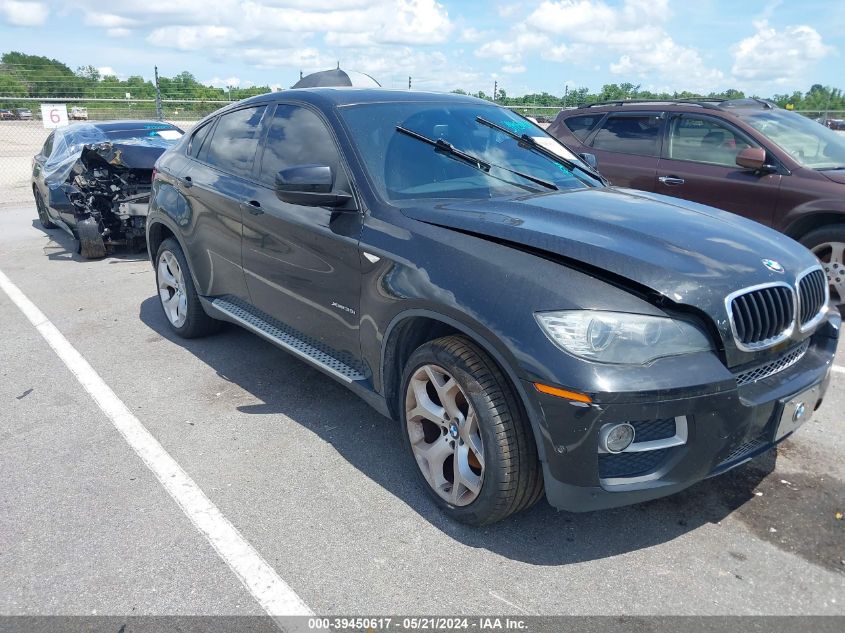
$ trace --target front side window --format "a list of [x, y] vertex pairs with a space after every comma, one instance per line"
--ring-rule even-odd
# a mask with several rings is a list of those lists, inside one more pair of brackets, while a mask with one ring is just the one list
[[736, 168], [736, 157], [742, 150], [756, 145], [737, 130], [730, 128], [711, 118], [683, 115], [673, 119], [670, 125], [670, 131], [666, 153], [667, 158]]
[[585, 115], [567, 118], [564, 122], [566, 126], [576, 138], [583, 142], [604, 114], [597, 114], [595, 115]]
[[266, 106], [259, 106], [239, 109], [220, 116], [216, 127], [210, 140], [207, 140], [208, 146], [206, 162], [228, 173], [247, 177], [251, 175], [260, 134], [260, 124]]
[[[374, 185], [381, 196], [390, 201], [418, 198], [487, 198], [518, 195], [528, 192], [547, 192], [555, 188], [562, 190], [580, 189], [602, 185], [599, 181], [580, 169], [567, 167], [567, 162], [583, 165], [570, 151], [539, 127], [509, 110], [493, 105], [449, 101], [439, 102], [402, 102], [343, 105], [339, 110]], [[561, 160], [550, 158], [520, 143], [512, 134], [527, 135]], [[473, 157], [463, 161], [445, 150], [448, 146]], [[509, 135], [480, 122], [479, 118], [507, 130]], [[552, 188], [528, 180], [524, 175], [552, 184]], [[412, 137], [409, 133], [423, 137], [428, 141]], [[472, 164], [474, 159], [481, 161], [483, 165]], [[430, 143], [442, 143], [437, 149]]]
[[802, 166], [819, 170], [840, 169], [845, 168], [845, 138], [837, 132], [799, 114], [780, 109], [735, 111], [738, 116], [793, 157]]
[[343, 175], [340, 165], [340, 159], [336, 145], [327, 127], [315, 113], [303, 107], [281, 104], [276, 108], [268, 133], [261, 159], [260, 181], [273, 186], [277, 172], [293, 166], [314, 164], [331, 166], [336, 180]]
[[592, 145], [594, 149], [619, 153], [658, 157], [660, 148], [660, 137], [662, 126], [662, 116], [655, 114], [644, 114], [640, 115], [610, 115], [595, 136]]

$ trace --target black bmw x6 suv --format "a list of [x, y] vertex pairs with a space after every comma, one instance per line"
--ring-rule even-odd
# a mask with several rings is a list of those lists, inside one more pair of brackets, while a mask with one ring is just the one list
[[212, 114], [158, 161], [148, 221], [148, 237], [162, 308], [173, 331], [186, 338], [210, 334], [223, 320], [239, 324], [341, 381], [386, 416], [397, 419], [420, 480], [448, 515], [473, 525], [497, 521], [546, 497], [554, 507], [576, 511], [601, 509], [661, 497], [743, 463], [787, 437], [818, 408], [827, 389], [841, 318], [828, 304], [825, 275], [812, 253], [782, 234], [726, 212], [655, 194], [608, 187], [596, 172], [530, 121], [487, 102], [455, 95], [346, 89], [309, 89], [255, 97]]

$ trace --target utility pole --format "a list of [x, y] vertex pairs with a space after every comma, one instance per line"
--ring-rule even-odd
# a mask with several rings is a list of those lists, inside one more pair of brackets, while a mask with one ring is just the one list
[[497, 98], [497, 81], [494, 81], [493, 102], [494, 101], [495, 102]]
[[156, 112], [156, 117], [159, 121], [163, 120], [163, 112], [161, 94], [159, 82], [159, 77], [158, 73], [157, 66], [154, 66], [155, 88], [155, 92], [156, 96], [155, 100]]
[[565, 108], [568, 104], [568, 84], [565, 85], [564, 101], [563, 104]]
[[408, 90], [411, 90], [412, 86], [412, 78], [413, 77], [409, 76], [408, 81]]

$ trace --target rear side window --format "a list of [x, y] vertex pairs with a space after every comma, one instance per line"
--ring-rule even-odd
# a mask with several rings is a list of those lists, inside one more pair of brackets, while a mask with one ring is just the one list
[[343, 177], [338, 150], [328, 129], [321, 119], [311, 111], [303, 107], [281, 104], [277, 106], [269, 129], [261, 161], [260, 180], [270, 185], [274, 185], [276, 173], [291, 166], [313, 164], [328, 165], [332, 168], [336, 180]]
[[585, 115], [567, 118], [564, 122], [566, 126], [578, 140], [583, 142], [602, 117], [602, 113], [597, 115]]
[[49, 158], [52, 153], [54, 137], [54, 133], [51, 133], [47, 138], [42, 148], [41, 153], [45, 158]]
[[632, 154], [655, 157], [659, 155], [662, 120], [660, 115], [640, 115], [610, 116], [605, 122], [594, 138], [592, 145], [595, 149], [626, 154]]
[[260, 134], [260, 125], [265, 106], [240, 109], [220, 116], [216, 127], [210, 139], [206, 140], [208, 144], [207, 154], [205, 158], [206, 162], [226, 172], [236, 175], [247, 177], [251, 175]]
[[193, 157], [197, 158], [209, 133], [213, 126], [214, 121], [211, 121], [203, 126], [193, 134], [191, 139], [188, 154]]

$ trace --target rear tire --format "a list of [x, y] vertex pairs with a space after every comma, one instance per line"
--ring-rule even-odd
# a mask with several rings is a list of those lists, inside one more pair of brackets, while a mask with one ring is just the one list
[[473, 525], [484, 525], [499, 521], [536, 503], [543, 496], [543, 478], [532, 429], [509, 381], [490, 357], [466, 337], [449, 336], [423, 344], [412, 354], [403, 372], [399, 409], [404, 441], [416, 465], [414, 469], [423, 485], [440, 508], [454, 520]]
[[43, 228], [48, 229], [56, 228], [56, 225], [50, 220], [47, 207], [42, 195], [37, 189], [34, 189], [34, 194], [37, 212], [38, 214], [39, 220]]
[[155, 260], [156, 281], [160, 304], [167, 322], [171, 330], [180, 337], [190, 339], [209, 335], [219, 330], [222, 323], [208, 315], [204, 310], [196, 291], [186, 258], [178, 242], [173, 238], [167, 238], [159, 247]]
[[801, 243], [812, 251], [820, 261], [828, 278], [831, 302], [839, 307], [841, 312], [845, 306], [845, 224], [835, 224], [818, 228], [808, 233], [800, 239]]

